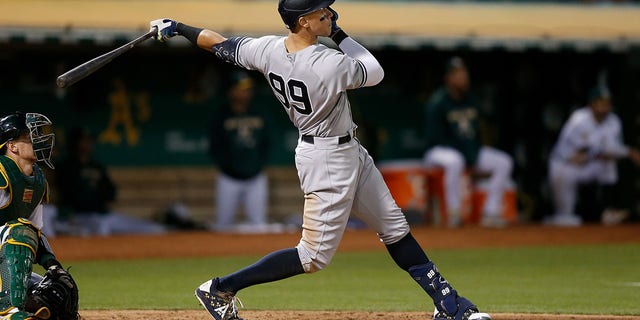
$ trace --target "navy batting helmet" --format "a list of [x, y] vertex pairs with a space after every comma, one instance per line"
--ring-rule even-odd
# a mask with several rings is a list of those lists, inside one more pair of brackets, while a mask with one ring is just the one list
[[288, 29], [293, 30], [299, 17], [317, 10], [328, 7], [336, 1], [334, 0], [279, 0], [278, 10], [283, 21]]

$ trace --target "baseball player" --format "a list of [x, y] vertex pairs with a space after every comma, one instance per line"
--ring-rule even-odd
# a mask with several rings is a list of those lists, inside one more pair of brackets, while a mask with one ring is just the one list
[[43, 216], [42, 203], [47, 201], [48, 186], [43, 171], [35, 162], [41, 161], [53, 169], [50, 158], [54, 142], [54, 135], [44, 129], [50, 127], [51, 121], [43, 114], [15, 112], [0, 117], [0, 224], [0, 281], [1, 285], [0, 300], [0, 319], [48, 319], [51, 315], [51, 311], [44, 307], [32, 312], [25, 311], [27, 300], [27, 291], [31, 277], [33, 263], [38, 263], [51, 273], [62, 274], [67, 273], [56, 259], [44, 235], [40, 231], [43, 225]]
[[[292, 122], [298, 129], [300, 134], [295, 153], [295, 162], [305, 199], [301, 240], [296, 246], [271, 253], [255, 263], [226, 276], [213, 278], [199, 286], [195, 292], [197, 298], [215, 320], [239, 319], [234, 298], [238, 291], [254, 285], [284, 279], [300, 274], [317, 272], [329, 264], [338, 247], [351, 211], [374, 229], [397, 265], [409, 273], [431, 298], [436, 307], [433, 319], [491, 319], [487, 313], [480, 313], [475, 305], [461, 296], [441, 274], [411, 234], [407, 221], [393, 199], [381, 175], [367, 151], [355, 137], [355, 129], [346, 90], [377, 85], [385, 74], [374, 56], [337, 26], [338, 13], [330, 7], [335, 0], [279, 0], [278, 10], [289, 32], [287, 36], [241, 37], [226, 38], [211, 30], [195, 28], [169, 19], [151, 21], [151, 26], [158, 28], [157, 40], [164, 40], [175, 35], [182, 35], [201, 48], [211, 51], [220, 59], [263, 74]], [[335, 50], [318, 43], [319, 36], [329, 36], [341, 50]]]
[[485, 172], [490, 174], [486, 188], [487, 198], [482, 209], [481, 225], [487, 227], [504, 227], [507, 223], [499, 214], [503, 194], [509, 183], [513, 166], [513, 161], [507, 153], [492, 147], [481, 145], [479, 133], [480, 114], [478, 102], [469, 91], [469, 77], [467, 68], [463, 60], [458, 57], [453, 57], [447, 63], [445, 75], [445, 85], [434, 93], [425, 106], [426, 124], [426, 139], [429, 147], [424, 156], [425, 165], [429, 167], [440, 167], [444, 169], [444, 177], [446, 188], [446, 202], [448, 210], [450, 226], [458, 226], [461, 222], [462, 196], [462, 179], [465, 168], [472, 167], [481, 172]]
[[240, 229], [247, 232], [267, 232], [268, 182], [268, 178], [264, 170], [267, 163], [271, 143], [269, 121], [258, 106], [253, 103], [254, 81], [246, 72], [234, 72], [231, 76], [228, 91], [228, 102], [219, 109], [212, 120], [210, 135], [210, 153], [218, 166], [219, 170], [216, 180], [216, 223], [213, 229], [222, 232], [234, 230], [234, 218], [241, 206], [244, 210], [247, 221]]
[[555, 205], [555, 212], [544, 223], [559, 226], [579, 226], [582, 222], [582, 218], [574, 213], [578, 184], [593, 181], [605, 186], [613, 186], [618, 180], [616, 160], [628, 156], [635, 164], [640, 165], [640, 151], [623, 144], [622, 133], [622, 125], [618, 116], [612, 112], [611, 97], [609, 90], [604, 86], [597, 86], [590, 91], [588, 106], [577, 109], [573, 112], [563, 127], [558, 140], [552, 150], [549, 162], [549, 177], [553, 200]]

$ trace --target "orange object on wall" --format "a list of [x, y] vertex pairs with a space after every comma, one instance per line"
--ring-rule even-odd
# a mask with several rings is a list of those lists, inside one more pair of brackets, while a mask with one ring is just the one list
[[421, 212], [426, 211], [427, 203], [426, 184], [426, 180], [423, 167], [418, 165], [395, 165], [393, 166], [380, 166], [380, 171], [397, 205], [404, 210], [413, 210]]
[[[465, 224], [476, 224], [480, 222], [483, 207], [486, 196], [486, 192], [482, 189], [473, 186], [471, 170], [465, 170], [462, 183], [462, 202], [459, 217], [453, 217], [446, 203], [446, 187], [444, 179], [444, 170], [438, 167], [426, 168], [416, 162], [401, 162], [379, 165], [380, 171], [397, 205], [406, 213], [410, 211], [423, 213], [425, 222], [441, 226], [455, 226], [457, 220]], [[505, 192], [502, 203], [502, 215], [508, 223], [516, 223], [518, 218], [517, 205], [517, 193], [515, 188], [508, 188]]]
[[[502, 201], [501, 214], [504, 219], [509, 223], [514, 223], [518, 220], [517, 197], [517, 191], [513, 188], [509, 188], [505, 190]], [[466, 217], [465, 222], [473, 224], [479, 223], [482, 216], [482, 209], [484, 205], [484, 201], [486, 200], [486, 191], [479, 188], [474, 188], [472, 196], [473, 208], [470, 215]]]
[[[436, 225], [451, 226], [453, 218], [446, 202], [446, 187], [444, 179], [444, 169], [437, 167], [425, 169], [428, 189], [427, 193], [428, 197], [428, 209], [426, 213], [427, 217]], [[462, 201], [460, 212], [456, 213], [461, 216], [456, 219], [462, 221], [472, 213], [472, 193], [471, 176], [469, 171], [465, 171], [461, 187], [462, 189], [461, 193]]]

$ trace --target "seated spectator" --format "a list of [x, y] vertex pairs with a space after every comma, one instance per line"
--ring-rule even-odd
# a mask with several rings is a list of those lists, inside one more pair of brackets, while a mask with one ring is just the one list
[[507, 224], [505, 220], [500, 214], [500, 210], [504, 192], [509, 185], [513, 166], [513, 161], [510, 155], [493, 147], [482, 145], [479, 134], [480, 111], [478, 101], [470, 92], [470, 84], [468, 70], [463, 60], [458, 57], [454, 57], [447, 63], [444, 81], [445, 85], [434, 93], [425, 107], [426, 125], [425, 131], [428, 148], [424, 156], [424, 162], [427, 167], [440, 167], [444, 169], [444, 175], [449, 222], [450, 226], [457, 226], [461, 224], [462, 193], [463, 174], [467, 168], [472, 168], [483, 175], [488, 175], [488, 182], [486, 187], [487, 197], [482, 210], [481, 225], [487, 227], [503, 227]]
[[[147, 220], [112, 211], [110, 205], [116, 198], [117, 189], [110, 177], [105, 166], [93, 157], [94, 137], [87, 129], [77, 127], [70, 130], [68, 141], [68, 153], [66, 159], [57, 165], [56, 176], [56, 184], [58, 195], [58, 222], [53, 225], [57, 227], [56, 232], [67, 233], [88, 236], [92, 235], [103, 236], [127, 233], [165, 233], [165, 226]], [[67, 223], [59, 223], [63, 220]]]
[[[545, 220], [546, 224], [558, 226], [577, 226], [582, 224], [583, 218], [574, 212], [579, 184], [596, 183], [603, 187], [606, 192], [611, 192], [611, 187], [618, 182], [617, 165], [617, 160], [624, 157], [629, 157], [635, 164], [640, 165], [640, 152], [623, 144], [622, 133], [622, 125], [618, 116], [612, 112], [611, 96], [609, 91], [606, 87], [598, 86], [590, 92], [588, 105], [574, 111], [564, 125], [557, 141], [552, 151], [549, 162], [549, 178], [553, 201], [555, 208], [554, 214]], [[614, 224], [623, 221], [626, 216], [608, 207], [607, 215], [601, 217], [606, 224]]]

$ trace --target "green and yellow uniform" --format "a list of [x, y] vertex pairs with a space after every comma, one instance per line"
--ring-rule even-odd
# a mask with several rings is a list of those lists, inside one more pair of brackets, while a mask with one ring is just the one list
[[0, 224], [4, 224], [21, 218], [30, 220], [32, 213], [35, 211], [36, 207], [46, 200], [47, 190], [47, 183], [43, 170], [36, 164], [32, 165], [34, 171], [32, 176], [26, 176], [18, 166], [14, 160], [6, 156], [0, 156], [0, 190], [9, 193], [10, 198], [7, 203], [0, 205]]
[[0, 230], [0, 280], [1, 284], [0, 299], [0, 316], [4, 316], [15, 307], [22, 310], [26, 302], [26, 296], [33, 263], [38, 262], [42, 264], [55, 258], [48, 248], [38, 248], [45, 246], [39, 230], [42, 225], [42, 212], [41, 203], [47, 199], [47, 183], [43, 170], [34, 163], [32, 176], [25, 175], [15, 161], [9, 157], [1, 154], [0, 159], [0, 221], [1, 225]]
[[453, 148], [462, 153], [468, 166], [473, 166], [476, 162], [481, 145], [479, 134], [479, 113], [478, 102], [473, 95], [465, 95], [461, 100], [454, 100], [450, 95], [447, 89], [443, 87], [436, 91], [425, 107], [426, 123], [426, 139], [429, 148], [439, 145]]

